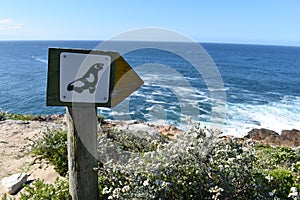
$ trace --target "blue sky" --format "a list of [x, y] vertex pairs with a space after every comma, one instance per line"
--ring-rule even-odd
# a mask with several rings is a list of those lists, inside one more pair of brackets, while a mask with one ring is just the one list
[[89, 0], [85, 1], [73, 0], [53, 0], [49, 1], [33, 0], [3, 0], [0, 4], [0, 40], [104, 40], [120, 33], [134, 29], [146, 27], [154, 27], [170, 29], [177, 31], [197, 41], [202, 42], [242, 43], [261, 44], [288, 45], [300, 46], [300, 0], [288, 0], [284, 1], [274, 0], [212, 0], [208, 1], [194, 0], [179, 1], [171, 0], [154, 0], [150, 1], [134, 0], [116, 0], [112, 1], [104, 0]]

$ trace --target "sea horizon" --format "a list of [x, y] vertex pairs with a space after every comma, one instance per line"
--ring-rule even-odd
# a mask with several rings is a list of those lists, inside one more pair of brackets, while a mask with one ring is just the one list
[[[299, 56], [300, 48], [296, 46], [288, 46], [261, 44], [243, 44], [200, 42], [200, 45], [204, 48], [215, 63], [224, 84], [224, 91], [226, 95], [226, 117], [222, 122], [223, 131], [225, 134], [242, 135], [253, 128], [266, 128], [279, 132], [284, 129], [299, 129], [300, 101], [299, 81], [300, 73], [300, 60]], [[125, 59], [145, 82], [143, 86], [126, 99], [128, 110], [119, 111], [121, 104], [118, 109], [99, 108], [99, 113], [108, 119], [132, 119], [156, 123], [157, 122], [169, 123], [180, 127], [188, 117], [189, 111], [185, 114], [177, 92], [186, 95], [186, 105], [199, 111], [199, 116], [192, 119], [208, 125], [211, 120], [212, 106], [212, 99], [204, 79], [194, 68], [191, 64], [174, 53], [156, 49], [147, 48], [129, 52], [123, 55]], [[1, 76], [0, 85], [0, 109], [14, 113], [39, 115], [58, 114], [66, 113], [64, 107], [46, 107], [45, 102], [47, 78], [48, 48], [55, 47], [93, 49], [101, 42], [96, 40], [0, 40], [0, 72]], [[191, 87], [193, 93], [180, 82], [171, 82], [172, 78], [167, 74], [168, 70], [175, 70]], [[192, 50], [189, 55], [195, 55]], [[174, 85], [165, 85], [170, 82]]]
[[[100, 42], [108, 41], [113, 42], [162, 42], [183, 43], [188, 43], [190, 42], [185, 41], [181, 41], [171, 40], [169, 41], [161, 40], [115, 40], [103, 39], [99, 40], [95, 39], [35, 39], [0, 39], [0, 42]], [[189, 43], [194, 43], [195, 42], [201, 45], [202, 44], [214, 44], [235, 45], [249, 45], [268, 46], [289, 47], [300, 47], [300, 44], [284, 43], [277, 43], [279, 44], [274, 43], [254, 42], [241, 42], [227, 41], [229, 42], [223, 41], [196, 41], [196, 40], [192, 42]]]

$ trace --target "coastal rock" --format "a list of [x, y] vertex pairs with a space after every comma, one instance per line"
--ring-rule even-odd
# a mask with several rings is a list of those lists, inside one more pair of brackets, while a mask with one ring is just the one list
[[175, 138], [175, 135], [183, 134], [185, 132], [175, 127], [177, 126], [165, 125], [156, 125], [148, 123], [140, 122], [135, 120], [132, 120], [128, 121], [106, 121], [102, 122], [100, 129], [104, 130], [107, 128], [114, 129], [120, 131], [128, 131], [135, 134], [136, 136], [145, 138], [156, 139], [160, 139], [161, 135], [168, 138], [173, 139]]
[[153, 139], [158, 137], [159, 134], [158, 133], [155, 129], [151, 127], [146, 125], [146, 124], [141, 123], [139, 124], [132, 124], [128, 125], [128, 131], [129, 131], [133, 133], [134, 133], [140, 137], [144, 137], [145, 138], [149, 137], [153, 138]]
[[272, 143], [270, 144], [278, 143], [279, 141], [279, 134], [277, 132], [270, 130], [262, 128], [263, 129], [252, 129], [249, 133], [248, 131], [248, 136], [245, 137], [253, 140], [260, 141], [266, 143]]
[[290, 145], [291, 146], [295, 147], [299, 147], [300, 145], [300, 131], [295, 129], [291, 129], [293, 130], [283, 130], [280, 136], [281, 136], [282, 140], [282, 145], [284, 145], [286, 143]]
[[23, 186], [26, 182], [28, 177], [27, 174], [23, 173], [17, 173], [19, 174], [15, 174], [8, 177], [3, 178], [1, 182], [6, 192], [12, 195], [16, 194]]
[[107, 123], [108, 124], [103, 124], [102, 127], [103, 128], [107, 127], [112, 128], [118, 131], [125, 132], [127, 131], [130, 132], [138, 137], [142, 138], [159, 139], [159, 134], [157, 130], [153, 127], [146, 124], [142, 122], [138, 122], [133, 120], [129, 121], [115, 121]]
[[174, 139], [176, 135], [183, 134], [183, 131], [174, 126], [169, 126], [170, 125], [166, 126], [162, 126], [158, 127], [158, 132], [162, 135], [171, 139]]
[[262, 128], [263, 129], [253, 129], [250, 131], [249, 131], [247, 136], [244, 137], [247, 139], [251, 139], [255, 141], [258, 141], [262, 143], [278, 146], [280, 145], [290, 147], [296, 147], [300, 146], [300, 131], [295, 129], [291, 130], [283, 130], [281, 134], [279, 135], [277, 132], [270, 130]]

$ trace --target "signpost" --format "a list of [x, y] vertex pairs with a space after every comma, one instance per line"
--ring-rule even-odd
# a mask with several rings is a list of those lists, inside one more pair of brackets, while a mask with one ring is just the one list
[[97, 173], [94, 169], [98, 167], [97, 138], [97, 107], [111, 107], [115, 106], [122, 101], [141, 86], [143, 82], [140, 78], [124, 59], [117, 52], [110, 52], [90, 50], [76, 49], [49, 48], [48, 63], [47, 95], [46, 104], [49, 106], [66, 106], [68, 133], [68, 157], [70, 194], [73, 200], [98, 199], [98, 177]]

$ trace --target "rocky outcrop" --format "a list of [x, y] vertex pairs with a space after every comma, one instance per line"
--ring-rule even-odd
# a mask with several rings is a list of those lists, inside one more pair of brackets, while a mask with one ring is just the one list
[[269, 144], [278, 143], [280, 141], [278, 133], [274, 131], [262, 128], [263, 129], [252, 129], [248, 134], [246, 137], [246, 138], [251, 139], [256, 141], [260, 141], [264, 143], [271, 143]]
[[8, 177], [3, 178], [1, 181], [2, 184], [5, 191], [10, 194], [13, 195], [17, 193], [24, 185], [26, 182], [28, 177], [26, 173], [17, 173], [19, 174], [15, 174]]
[[283, 130], [280, 136], [282, 139], [282, 143], [280, 144], [288, 146], [290, 144], [291, 144], [295, 147], [299, 147], [300, 145], [300, 131], [295, 129], [291, 130]]
[[247, 136], [244, 137], [247, 139], [251, 139], [255, 141], [258, 141], [262, 143], [278, 146], [281, 145], [281, 146], [294, 147], [299, 147], [300, 145], [300, 131], [295, 129], [291, 130], [283, 130], [281, 134], [279, 134], [276, 132], [271, 130], [265, 129], [261, 128], [263, 129], [253, 129], [250, 131], [249, 131]]
[[159, 133], [165, 137], [167, 137], [171, 139], [174, 139], [176, 135], [179, 135], [184, 133], [185, 132], [181, 130], [174, 126], [166, 125], [168, 126], [159, 126], [155, 127], [157, 128]]
[[168, 138], [173, 139], [174, 139], [176, 135], [185, 133], [181, 130], [174, 126], [168, 125], [156, 125], [143, 122], [135, 121], [136, 120], [126, 121], [119, 121], [113, 120], [115, 121], [109, 121], [105, 122], [102, 124], [100, 129], [104, 130], [108, 128], [113, 129], [115, 129], [119, 131], [128, 131], [133, 133], [139, 136], [140, 137], [146, 137], [144, 138], [150, 137], [154, 139], [158, 139], [161, 135]]

